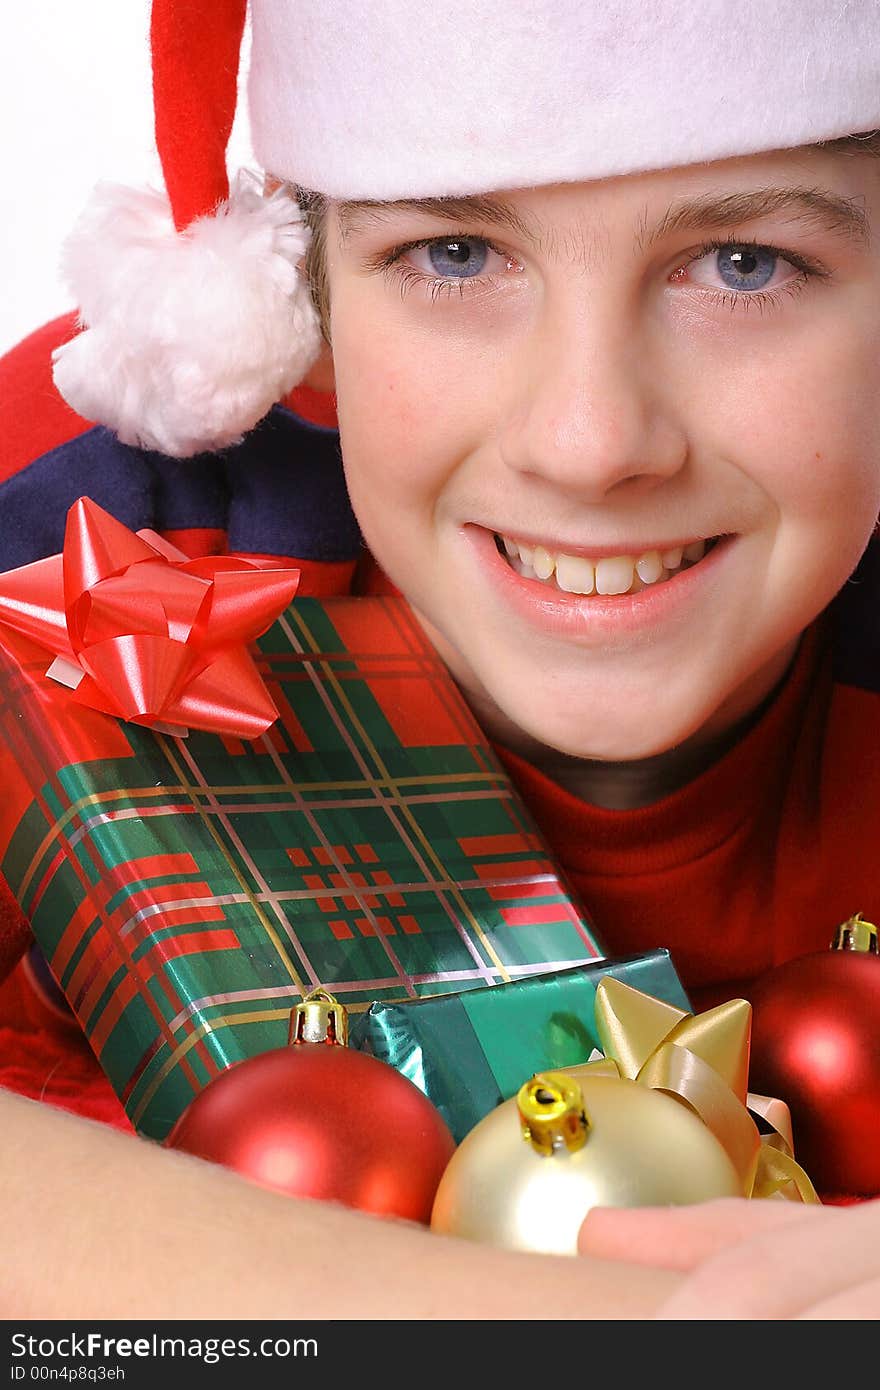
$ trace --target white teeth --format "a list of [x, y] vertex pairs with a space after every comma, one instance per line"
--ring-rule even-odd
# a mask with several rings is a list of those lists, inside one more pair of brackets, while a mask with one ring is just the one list
[[640, 557], [636, 564], [636, 570], [639, 577], [646, 586], [662, 578], [664, 567], [659, 551], [650, 551]]
[[533, 566], [534, 550], [535, 548], [521, 543], [518, 546], [519, 555], [523, 565]]
[[633, 582], [634, 560], [628, 556], [600, 559], [596, 565], [595, 580], [597, 593], [605, 595], [616, 595], [626, 593], [631, 587]]
[[701, 539], [688, 544], [683, 549], [683, 558], [693, 564], [703, 558], [705, 551], [705, 542]]
[[701, 539], [663, 551], [653, 550], [645, 552], [635, 558], [630, 555], [618, 555], [594, 561], [585, 557], [566, 554], [555, 555], [542, 545], [530, 545], [498, 535], [512, 568], [524, 578], [547, 582], [555, 578], [556, 586], [564, 592], [581, 595], [595, 593], [605, 595], [636, 594], [648, 585], [664, 581], [684, 564], [695, 564], [704, 557], [708, 543]]
[[535, 571], [539, 579], [546, 580], [550, 578], [556, 567], [556, 561], [544, 547], [537, 546], [534, 551], [532, 563]]
[[567, 592], [585, 595], [592, 593], [594, 588], [594, 567], [590, 561], [579, 557], [562, 555], [557, 558], [556, 565], [556, 580], [559, 588]]

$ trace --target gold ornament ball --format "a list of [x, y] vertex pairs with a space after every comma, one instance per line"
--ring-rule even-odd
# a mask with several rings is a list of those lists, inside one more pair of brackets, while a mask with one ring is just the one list
[[726, 1196], [743, 1196], [742, 1184], [727, 1152], [704, 1123], [686, 1105], [669, 1095], [624, 1078], [551, 1072], [539, 1074], [484, 1118], [462, 1140], [444, 1171], [434, 1199], [430, 1228], [437, 1232], [522, 1251], [574, 1255], [580, 1224], [592, 1206], [628, 1207], [689, 1204]]

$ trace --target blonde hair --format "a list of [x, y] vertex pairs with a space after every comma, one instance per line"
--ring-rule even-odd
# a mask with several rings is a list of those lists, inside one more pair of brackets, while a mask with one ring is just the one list
[[322, 334], [326, 342], [330, 344], [329, 288], [326, 265], [326, 251], [327, 201], [323, 194], [295, 187], [293, 192], [304, 214], [311, 236], [304, 267], [313, 303], [319, 316]]

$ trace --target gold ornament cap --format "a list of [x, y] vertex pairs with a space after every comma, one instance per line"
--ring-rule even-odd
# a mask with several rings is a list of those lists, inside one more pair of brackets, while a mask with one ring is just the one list
[[569, 1152], [576, 1152], [585, 1145], [590, 1125], [585, 1110], [582, 1091], [576, 1080], [562, 1071], [550, 1071], [536, 1074], [520, 1088], [516, 1100], [522, 1127], [522, 1136], [536, 1152], [547, 1158], [563, 1148]]
[[333, 995], [322, 986], [308, 993], [291, 1012], [288, 1037], [288, 1044], [295, 1045], [318, 1043], [318, 1044], [347, 1046], [348, 1034], [348, 1022], [346, 1010]]
[[878, 929], [876, 925], [864, 919], [861, 912], [857, 912], [837, 927], [831, 943], [831, 950], [860, 952], [868, 954], [880, 955], [880, 941], [878, 941]]

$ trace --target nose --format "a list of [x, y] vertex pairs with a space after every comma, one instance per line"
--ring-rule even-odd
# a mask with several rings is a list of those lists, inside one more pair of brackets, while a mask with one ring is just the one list
[[685, 396], [670, 385], [668, 368], [646, 330], [640, 331], [614, 307], [572, 303], [549, 316], [512, 363], [510, 404], [499, 438], [502, 460], [511, 470], [574, 492], [585, 501], [599, 501], [615, 488], [642, 492], [656, 487], [675, 475], [684, 466], [688, 451], [687, 435], [673, 402]]

